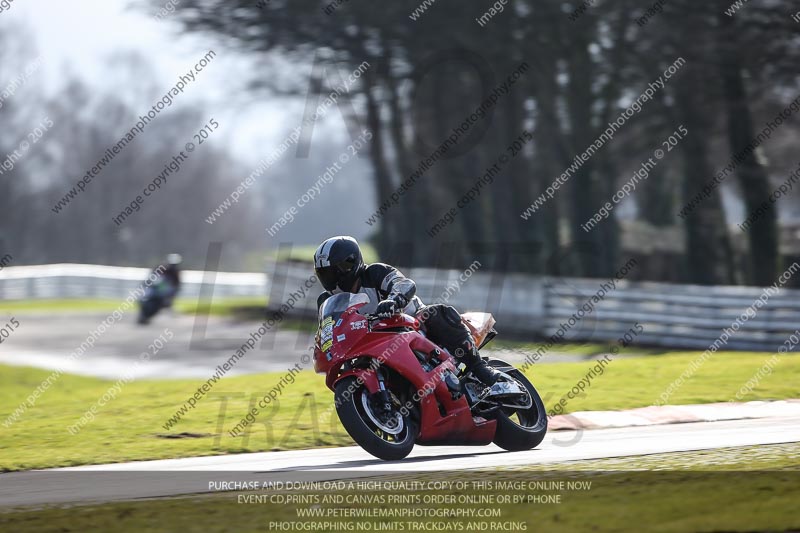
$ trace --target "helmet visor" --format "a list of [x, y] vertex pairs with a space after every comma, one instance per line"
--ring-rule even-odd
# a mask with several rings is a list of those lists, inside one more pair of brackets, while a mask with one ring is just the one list
[[346, 258], [335, 265], [339, 272], [343, 274], [349, 273], [353, 271], [357, 265], [358, 261], [354, 255], [351, 255]]
[[319, 267], [315, 269], [318, 278], [325, 289], [329, 292], [333, 291], [336, 287], [339, 276], [341, 275], [335, 266], [327, 266], [325, 267]]

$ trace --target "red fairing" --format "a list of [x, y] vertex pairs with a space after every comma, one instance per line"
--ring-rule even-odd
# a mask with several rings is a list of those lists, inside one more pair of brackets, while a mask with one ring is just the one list
[[[319, 373], [326, 373], [326, 385], [333, 391], [337, 382], [348, 376], [355, 375], [371, 393], [379, 391], [379, 383], [375, 372], [367, 368], [341, 369], [347, 362], [360, 357], [369, 357], [381, 361], [382, 365], [389, 367], [406, 379], [417, 393], [417, 397], [421, 412], [420, 430], [416, 440], [417, 444], [456, 444], [485, 445], [492, 442], [496, 429], [496, 421], [473, 418], [465, 396], [454, 400], [441, 375], [447, 371], [456, 372], [452, 357], [420, 333], [420, 323], [414, 318], [403, 314], [373, 322], [371, 328], [366, 317], [357, 312], [364, 304], [349, 307], [333, 325], [332, 337], [335, 341], [327, 351], [323, 351], [318, 334], [314, 355], [315, 370]], [[429, 358], [435, 355], [443, 362], [427, 373], [412, 350], [426, 354]]]

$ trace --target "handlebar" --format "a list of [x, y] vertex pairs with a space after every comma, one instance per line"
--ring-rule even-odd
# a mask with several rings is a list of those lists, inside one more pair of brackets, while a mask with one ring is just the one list
[[389, 316], [380, 316], [376, 314], [364, 314], [363, 316], [367, 319], [371, 321], [374, 320], [382, 320], [404, 314], [400, 311], [399, 311]]

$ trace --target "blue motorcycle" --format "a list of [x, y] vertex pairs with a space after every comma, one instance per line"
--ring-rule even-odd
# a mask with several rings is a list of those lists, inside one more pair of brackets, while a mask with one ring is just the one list
[[173, 298], [176, 292], [173, 286], [167, 281], [163, 279], [156, 283], [147, 287], [143, 296], [139, 301], [140, 311], [137, 322], [142, 325], [148, 324], [152, 317], [156, 315], [161, 309], [171, 307]]

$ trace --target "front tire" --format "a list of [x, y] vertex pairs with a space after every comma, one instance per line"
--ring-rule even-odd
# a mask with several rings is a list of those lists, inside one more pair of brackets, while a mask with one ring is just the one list
[[149, 318], [147, 306], [147, 302], [140, 302], [140, 310], [137, 321], [138, 325], [145, 325], [149, 323]]
[[140, 302], [140, 312], [138, 322], [139, 324], [144, 325], [148, 324], [150, 320], [161, 308], [160, 301], [154, 298], [149, 298]]
[[508, 451], [523, 451], [532, 449], [539, 445], [546, 435], [548, 423], [545, 408], [540, 396], [531, 382], [518, 370], [504, 361], [496, 360], [489, 360], [488, 364], [503, 371], [524, 386], [532, 398], [532, 404], [530, 408], [523, 410], [500, 409], [496, 414], [497, 428], [494, 440], [496, 445]]
[[363, 384], [359, 384], [356, 377], [350, 376], [339, 381], [335, 388], [335, 398], [337, 414], [343, 426], [356, 443], [369, 453], [377, 458], [390, 461], [404, 459], [414, 447], [417, 431], [416, 427], [408, 416], [402, 418], [402, 429], [396, 434], [390, 433], [379, 427], [373, 419], [376, 415], [372, 412], [367, 412], [370, 408], [369, 393]]

